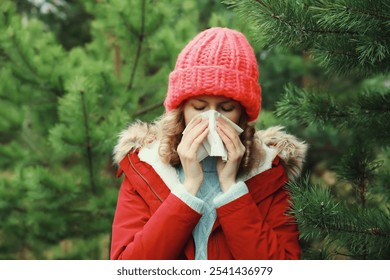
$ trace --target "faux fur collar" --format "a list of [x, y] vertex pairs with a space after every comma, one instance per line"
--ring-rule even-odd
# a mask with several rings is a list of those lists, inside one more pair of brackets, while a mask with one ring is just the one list
[[[280, 158], [285, 168], [290, 181], [294, 180], [300, 175], [304, 161], [307, 149], [307, 144], [299, 140], [294, 136], [288, 134], [283, 131], [284, 127], [276, 126], [263, 130], [257, 131], [255, 135], [256, 139], [256, 144], [260, 146], [263, 152], [264, 158], [259, 166], [254, 167], [249, 173], [242, 176], [238, 179], [244, 181], [272, 167], [272, 162], [277, 154]], [[158, 136], [160, 132], [158, 124], [151, 124], [138, 121], [130, 126], [119, 134], [119, 140], [113, 151], [113, 157], [114, 163], [119, 165], [119, 162], [126, 156], [128, 152], [140, 149], [139, 156], [141, 160], [151, 165], [165, 182], [169, 186], [177, 182], [176, 173], [171, 165], [165, 164], [161, 161], [158, 155]]]

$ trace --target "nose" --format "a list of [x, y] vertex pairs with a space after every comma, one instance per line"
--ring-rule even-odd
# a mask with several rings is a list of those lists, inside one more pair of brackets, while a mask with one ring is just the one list
[[209, 106], [209, 110], [215, 110], [216, 112], [217, 109], [217, 105], [215, 104], [210, 104]]
[[216, 102], [210, 101], [208, 104], [208, 110], [213, 110], [217, 111], [218, 109], [218, 103]]

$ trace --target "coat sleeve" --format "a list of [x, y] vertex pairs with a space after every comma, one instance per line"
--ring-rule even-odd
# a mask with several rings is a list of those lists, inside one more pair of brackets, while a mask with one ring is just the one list
[[150, 210], [147, 204], [144, 200], [133, 187], [129, 179], [125, 176], [119, 192], [118, 200], [112, 228], [112, 235], [110, 259], [143, 259], [147, 260], [158, 259], [177, 259], [191, 235], [193, 229], [199, 220], [201, 215], [188, 206], [181, 200], [174, 195], [170, 193], [153, 215], [150, 214]]
[[[298, 230], [297, 225], [292, 217], [285, 215], [289, 207], [289, 196], [286, 190], [282, 187], [287, 181], [287, 177], [281, 162], [278, 165], [260, 174], [261, 178], [259, 188], [275, 187], [275, 183], [280, 188], [265, 200], [256, 205], [251, 195], [248, 193], [229, 203], [217, 208], [217, 214], [229, 247], [235, 259], [300, 259], [300, 248], [298, 238]], [[261, 210], [261, 203], [265, 203], [270, 198], [270, 205], [267, 211]]]

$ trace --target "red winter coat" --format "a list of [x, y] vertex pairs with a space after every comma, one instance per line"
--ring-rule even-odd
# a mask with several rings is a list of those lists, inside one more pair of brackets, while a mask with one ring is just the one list
[[[139, 149], [132, 152], [124, 153], [127, 149], [133, 150], [140, 145], [139, 134], [142, 129], [138, 125], [123, 133], [120, 141], [116, 148], [116, 160], [121, 159], [118, 175], [124, 173], [124, 178], [120, 189], [116, 211], [112, 229], [111, 259], [194, 259], [195, 250], [192, 232], [201, 217], [201, 215], [172, 193], [166, 183], [151, 165], [141, 160], [138, 153]], [[297, 226], [293, 218], [286, 215], [289, 208], [289, 195], [283, 187], [288, 180], [288, 177], [280, 157], [276, 156], [272, 161], [272, 167], [245, 181], [250, 192], [216, 209], [217, 217], [208, 240], [208, 250], [207, 255], [209, 259], [299, 259], [300, 255]], [[298, 175], [303, 161], [290, 156], [296, 153], [302, 160], [307, 147], [291, 136], [281, 132], [279, 128], [272, 128], [257, 134], [266, 143], [277, 147], [280, 155], [284, 155], [284, 159], [292, 163], [289, 172], [290, 177]], [[150, 135], [146, 134], [141, 140], [149, 139]], [[291, 144], [296, 145], [291, 152]], [[283, 142], [283, 146], [277, 145]]]

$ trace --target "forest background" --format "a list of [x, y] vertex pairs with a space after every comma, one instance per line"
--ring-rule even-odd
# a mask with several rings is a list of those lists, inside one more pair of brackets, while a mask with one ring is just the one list
[[390, 128], [389, 97], [390, 9], [388, 1], [232, 1], [84, 0], [0, 0], [0, 259], [108, 259], [111, 226], [120, 184], [111, 157], [118, 133], [134, 120], [152, 121], [165, 111], [162, 105], [167, 87], [167, 79], [174, 66], [178, 53], [193, 36], [208, 27], [223, 26], [237, 29], [246, 35], [254, 47], [259, 64], [260, 78], [263, 94], [262, 111], [256, 125], [259, 130], [274, 125], [284, 125], [287, 131], [306, 141], [310, 147], [301, 180], [288, 186], [292, 192], [292, 213], [298, 217], [304, 259], [390, 259], [390, 253], [389, 150]]

